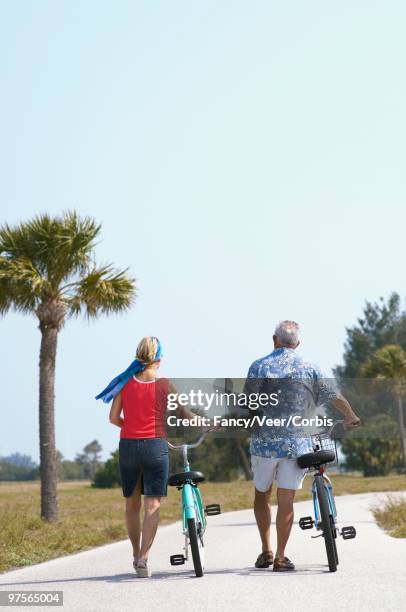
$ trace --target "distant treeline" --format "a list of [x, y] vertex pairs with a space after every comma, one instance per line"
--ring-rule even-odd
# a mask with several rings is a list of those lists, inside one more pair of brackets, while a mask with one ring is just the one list
[[39, 466], [34, 462], [30, 456], [17, 453], [0, 458], [0, 481], [18, 481], [35, 480], [39, 478]]
[[[98, 441], [94, 440], [84, 447], [82, 453], [78, 453], [74, 460], [66, 460], [61, 453], [57, 450], [57, 460], [58, 478], [61, 480], [93, 480], [97, 470], [101, 467], [102, 463], [100, 455], [102, 448]], [[8, 456], [0, 457], [0, 481], [26, 481], [39, 479], [39, 467], [30, 456], [18, 453], [15, 453]]]

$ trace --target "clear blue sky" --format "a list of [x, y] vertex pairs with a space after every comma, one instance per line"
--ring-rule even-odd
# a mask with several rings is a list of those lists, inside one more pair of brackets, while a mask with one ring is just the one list
[[[365, 299], [374, 300], [395, 290], [405, 295], [404, 244], [406, 185], [406, 88], [404, 76], [406, 4], [402, 1], [272, 2], [62, 1], [33, 0], [3, 3], [0, 9], [0, 70], [2, 74], [0, 180], [1, 221], [13, 223], [44, 211], [55, 214], [72, 207], [103, 222], [103, 239], [96, 250], [99, 260], [130, 268], [138, 283], [138, 302], [129, 314], [92, 323], [69, 321], [60, 337], [57, 367], [57, 446], [68, 459], [95, 437], [103, 444], [105, 456], [116, 447], [118, 431], [107, 423], [107, 408], [92, 399], [96, 392], [131, 359], [140, 336], [158, 334], [164, 345], [164, 373], [173, 376], [244, 376], [251, 361], [270, 351], [273, 327], [280, 319], [294, 318], [303, 329], [302, 352], [328, 370], [342, 359], [345, 330], [361, 314]], [[0, 321], [0, 347], [2, 392], [0, 456], [17, 450], [38, 457], [37, 376], [39, 336], [35, 320], [13, 314]]]

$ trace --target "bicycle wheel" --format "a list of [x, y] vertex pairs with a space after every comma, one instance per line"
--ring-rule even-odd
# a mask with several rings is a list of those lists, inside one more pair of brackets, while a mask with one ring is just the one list
[[197, 532], [196, 524], [195, 519], [191, 518], [187, 520], [189, 538], [192, 555], [193, 562], [195, 573], [197, 577], [203, 577], [203, 560], [201, 554], [201, 544], [199, 536]]
[[316, 487], [323, 535], [325, 544], [329, 568], [330, 572], [335, 572], [337, 569], [337, 562], [335, 546], [332, 523], [331, 520], [327, 494], [324, 485], [322, 475], [316, 475]]

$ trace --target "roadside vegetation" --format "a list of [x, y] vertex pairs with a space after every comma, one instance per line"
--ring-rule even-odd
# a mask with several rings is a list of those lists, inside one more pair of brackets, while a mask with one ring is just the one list
[[[126, 538], [124, 522], [124, 504], [120, 488], [93, 488], [90, 482], [59, 482], [60, 517], [57, 522], [42, 521], [39, 514], [40, 502], [40, 487], [38, 482], [20, 483], [0, 483], [0, 571], [4, 572], [10, 569], [42, 562], [57, 557]], [[223, 512], [252, 508], [253, 484], [243, 479], [231, 482], [215, 482], [203, 483], [202, 487], [205, 503], [220, 503]], [[391, 491], [406, 490], [406, 477], [396, 474], [383, 477], [367, 478], [359, 476], [336, 474], [333, 478], [336, 495], [377, 491]], [[163, 503], [161, 513], [163, 523], [169, 523], [179, 519], [180, 507], [178, 490], [170, 488], [168, 497]], [[310, 483], [305, 480], [304, 487], [297, 495], [297, 501], [310, 499]], [[403, 507], [403, 517], [406, 517], [406, 511]]]
[[377, 523], [391, 536], [399, 538], [406, 538], [406, 498], [399, 499], [389, 495], [387, 500], [383, 507], [375, 508], [373, 512]]

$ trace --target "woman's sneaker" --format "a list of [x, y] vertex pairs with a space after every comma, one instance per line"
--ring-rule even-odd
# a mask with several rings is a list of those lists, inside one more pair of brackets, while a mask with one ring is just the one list
[[139, 560], [136, 566], [136, 569], [137, 577], [142, 578], [147, 578], [151, 576], [151, 573], [148, 567], [147, 562], [147, 561], [143, 559]]

